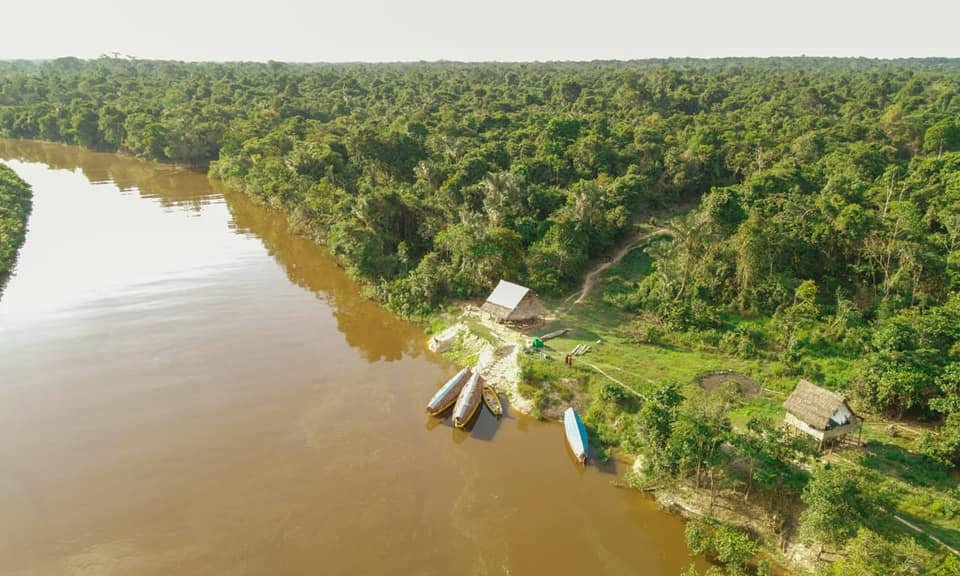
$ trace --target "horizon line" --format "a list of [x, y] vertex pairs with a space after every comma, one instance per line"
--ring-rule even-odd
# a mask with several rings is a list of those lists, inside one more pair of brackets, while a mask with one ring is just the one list
[[0, 56], [0, 62], [35, 62], [40, 63], [71, 59], [86, 62], [92, 62], [100, 60], [121, 60], [135, 62], [168, 62], [190, 64], [268, 64], [273, 63], [299, 65], [384, 65], [411, 64], [571, 64], [682, 61], [779, 60], [865, 60], [875, 62], [896, 62], [929, 60], [952, 61], [960, 61], [960, 56], [927, 55], [923, 56], [897, 56], [893, 57], [856, 55], [815, 55], [801, 54], [797, 55], [715, 56], [658, 56], [630, 58], [609, 58], [530, 60], [483, 60], [429, 59], [385, 60], [322, 60], [232, 59], [190, 60], [174, 58], [143, 57], [116, 52], [112, 52], [93, 57], [69, 55], [40, 57], [22, 57], [8, 58]]

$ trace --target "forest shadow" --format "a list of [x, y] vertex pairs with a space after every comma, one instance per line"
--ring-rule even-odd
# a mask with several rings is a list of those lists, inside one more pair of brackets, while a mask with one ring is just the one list
[[863, 465], [870, 469], [886, 475], [895, 477], [914, 486], [954, 489], [960, 484], [960, 479], [951, 475], [949, 470], [940, 463], [925, 455], [913, 452], [895, 444], [872, 440], [868, 440], [866, 447], [866, 452], [862, 461]]

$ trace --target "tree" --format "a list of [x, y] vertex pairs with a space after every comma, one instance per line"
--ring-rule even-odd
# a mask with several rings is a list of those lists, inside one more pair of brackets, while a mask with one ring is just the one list
[[675, 412], [682, 399], [675, 383], [669, 382], [660, 385], [656, 388], [648, 401], [644, 403], [636, 418], [636, 432], [640, 439], [647, 457], [645, 471], [650, 475], [655, 477], [668, 476], [672, 475], [675, 469], [675, 464], [672, 459], [668, 444], [673, 431], [673, 423], [675, 419]]
[[745, 532], [737, 528], [725, 524], [699, 520], [690, 520], [685, 528], [685, 538], [688, 546], [693, 554], [711, 558], [722, 564], [728, 574], [745, 574], [749, 562], [753, 560], [757, 553], [758, 547], [755, 541]]
[[723, 467], [729, 456], [722, 448], [731, 436], [731, 427], [727, 414], [730, 408], [720, 397], [706, 393], [699, 393], [686, 398], [679, 407], [668, 444], [670, 456], [675, 463], [677, 473], [682, 479], [693, 471], [695, 484], [699, 489], [705, 473], [710, 486], [712, 507], [719, 488], [719, 481], [723, 472]]
[[[808, 476], [799, 466], [808, 456], [803, 439], [792, 436], [785, 432], [784, 428], [770, 421], [753, 418], [747, 424], [747, 432], [736, 436], [735, 443], [739, 454], [745, 458], [747, 463], [747, 479], [743, 496], [748, 499], [754, 487], [770, 497], [774, 503], [782, 505], [793, 495], [799, 494], [807, 482]], [[774, 505], [774, 510], [781, 507]]]
[[480, 183], [485, 193], [483, 203], [491, 226], [503, 226], [511, 214], [511, 210], [519, 200], [519, 181], [512, 173], [502, 171], [487, 174]]
[[703, 234], [705, 227], [705, 221], [699, 213], [691, 212], [670, 221], [665, 225], [670, 237], [670, 242], [654, 244], [650, 251], [652, 255], [657, 261], [657, 270], [672, 298], [679, 300], [683, 298], [692, 271], [695, 266], [702, 247]]
[[436, 241], [441, 253], [451, 265], [453, 288], [460, 296], [475, 296], [485, 293], [491, 289], [496, 281], [501, 278], [517, 278], [521, 277], [522, 255], [522, 241], [518, 234], [505, 228], [488, 228], [476, 223], [464, 223], [449, 227], [438, 235]]
[[960, 126], [954, 120], [943, 120], [927, 128], [924, 134], [923, 151], [929, 153], [933, 153], [940, 157], [947, 151], [953, 151], [960, 150]]
[[84, 108], [74, 113], [72, 119], [72, 128], [75, 135], [76, 141], [79, 145], [91, 148], [97, 148], [101, 142], [101, 138], [98, 124], [99, 120], [97, 112], [88, 108]]
[[831, 546], [841, 546], [855, 536], [862, 526], [877, 515], [880, 510], [878, 496], [863, 489], [857, 472], [841, 466], [827, 465], [817, 471], [804, 489], [801, 498], [806, 507], [801, 516], [801, 534], [808, 538]]
[[747, 565], [757, 553], [758, 547], [748, 534], [738, 529], [725, 525], [721, 525], [716, 528], [713, 545], [717, 560], [732, 569], [734, 573], [745, 571]]
[[935, 561], [931, 554], [924, 549], [912, 539], [906, 538], [892, 542], [869, 529], [861, 528], [853, 539], [848, 542], [844, 549], [844, 556], [829, 566], [825, 574], [840, 576], [852, 575], [865, 576], [925, 576], [931, 574]]

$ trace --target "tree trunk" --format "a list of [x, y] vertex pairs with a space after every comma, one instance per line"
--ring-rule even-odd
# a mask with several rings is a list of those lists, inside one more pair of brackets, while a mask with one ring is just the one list
[[711, 517], [713, 514], [714, 507], [716, 496], [716, 487], [715, 474], [712, 468], [709, 471], [710, 486], [711, 492], [711, 496], [708, 513]]

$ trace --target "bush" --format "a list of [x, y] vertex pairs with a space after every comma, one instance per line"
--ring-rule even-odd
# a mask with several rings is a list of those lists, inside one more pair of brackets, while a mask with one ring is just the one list
[[756, 556], [758, 549], [757, 543], [744, 531], [734, 527], [719, 523], [711, 524], [705, 521], [693, 520], [688, 523], [685, 529], [685, 538], [688, 546], [693, 553], [697, 555], [711, 558], [724, 565], [729, 573], [734, 574], [744, 573], [748, 565]]
[[723, 333], [720, 338], [719, 347], [722, 351], [735, 356], [747, 359], [756, 357], [758, 354], [758, 348], [755, 342], [755, 336], [748, 330], [742, 327], [738, 326], [731, 331]]
[[631, 340], [639, 344], [655, 345], [661, 341], [664, 335], [664, 329], [654, 322], [648, 319], [640, 319], [629, 326], [626, 331]]

